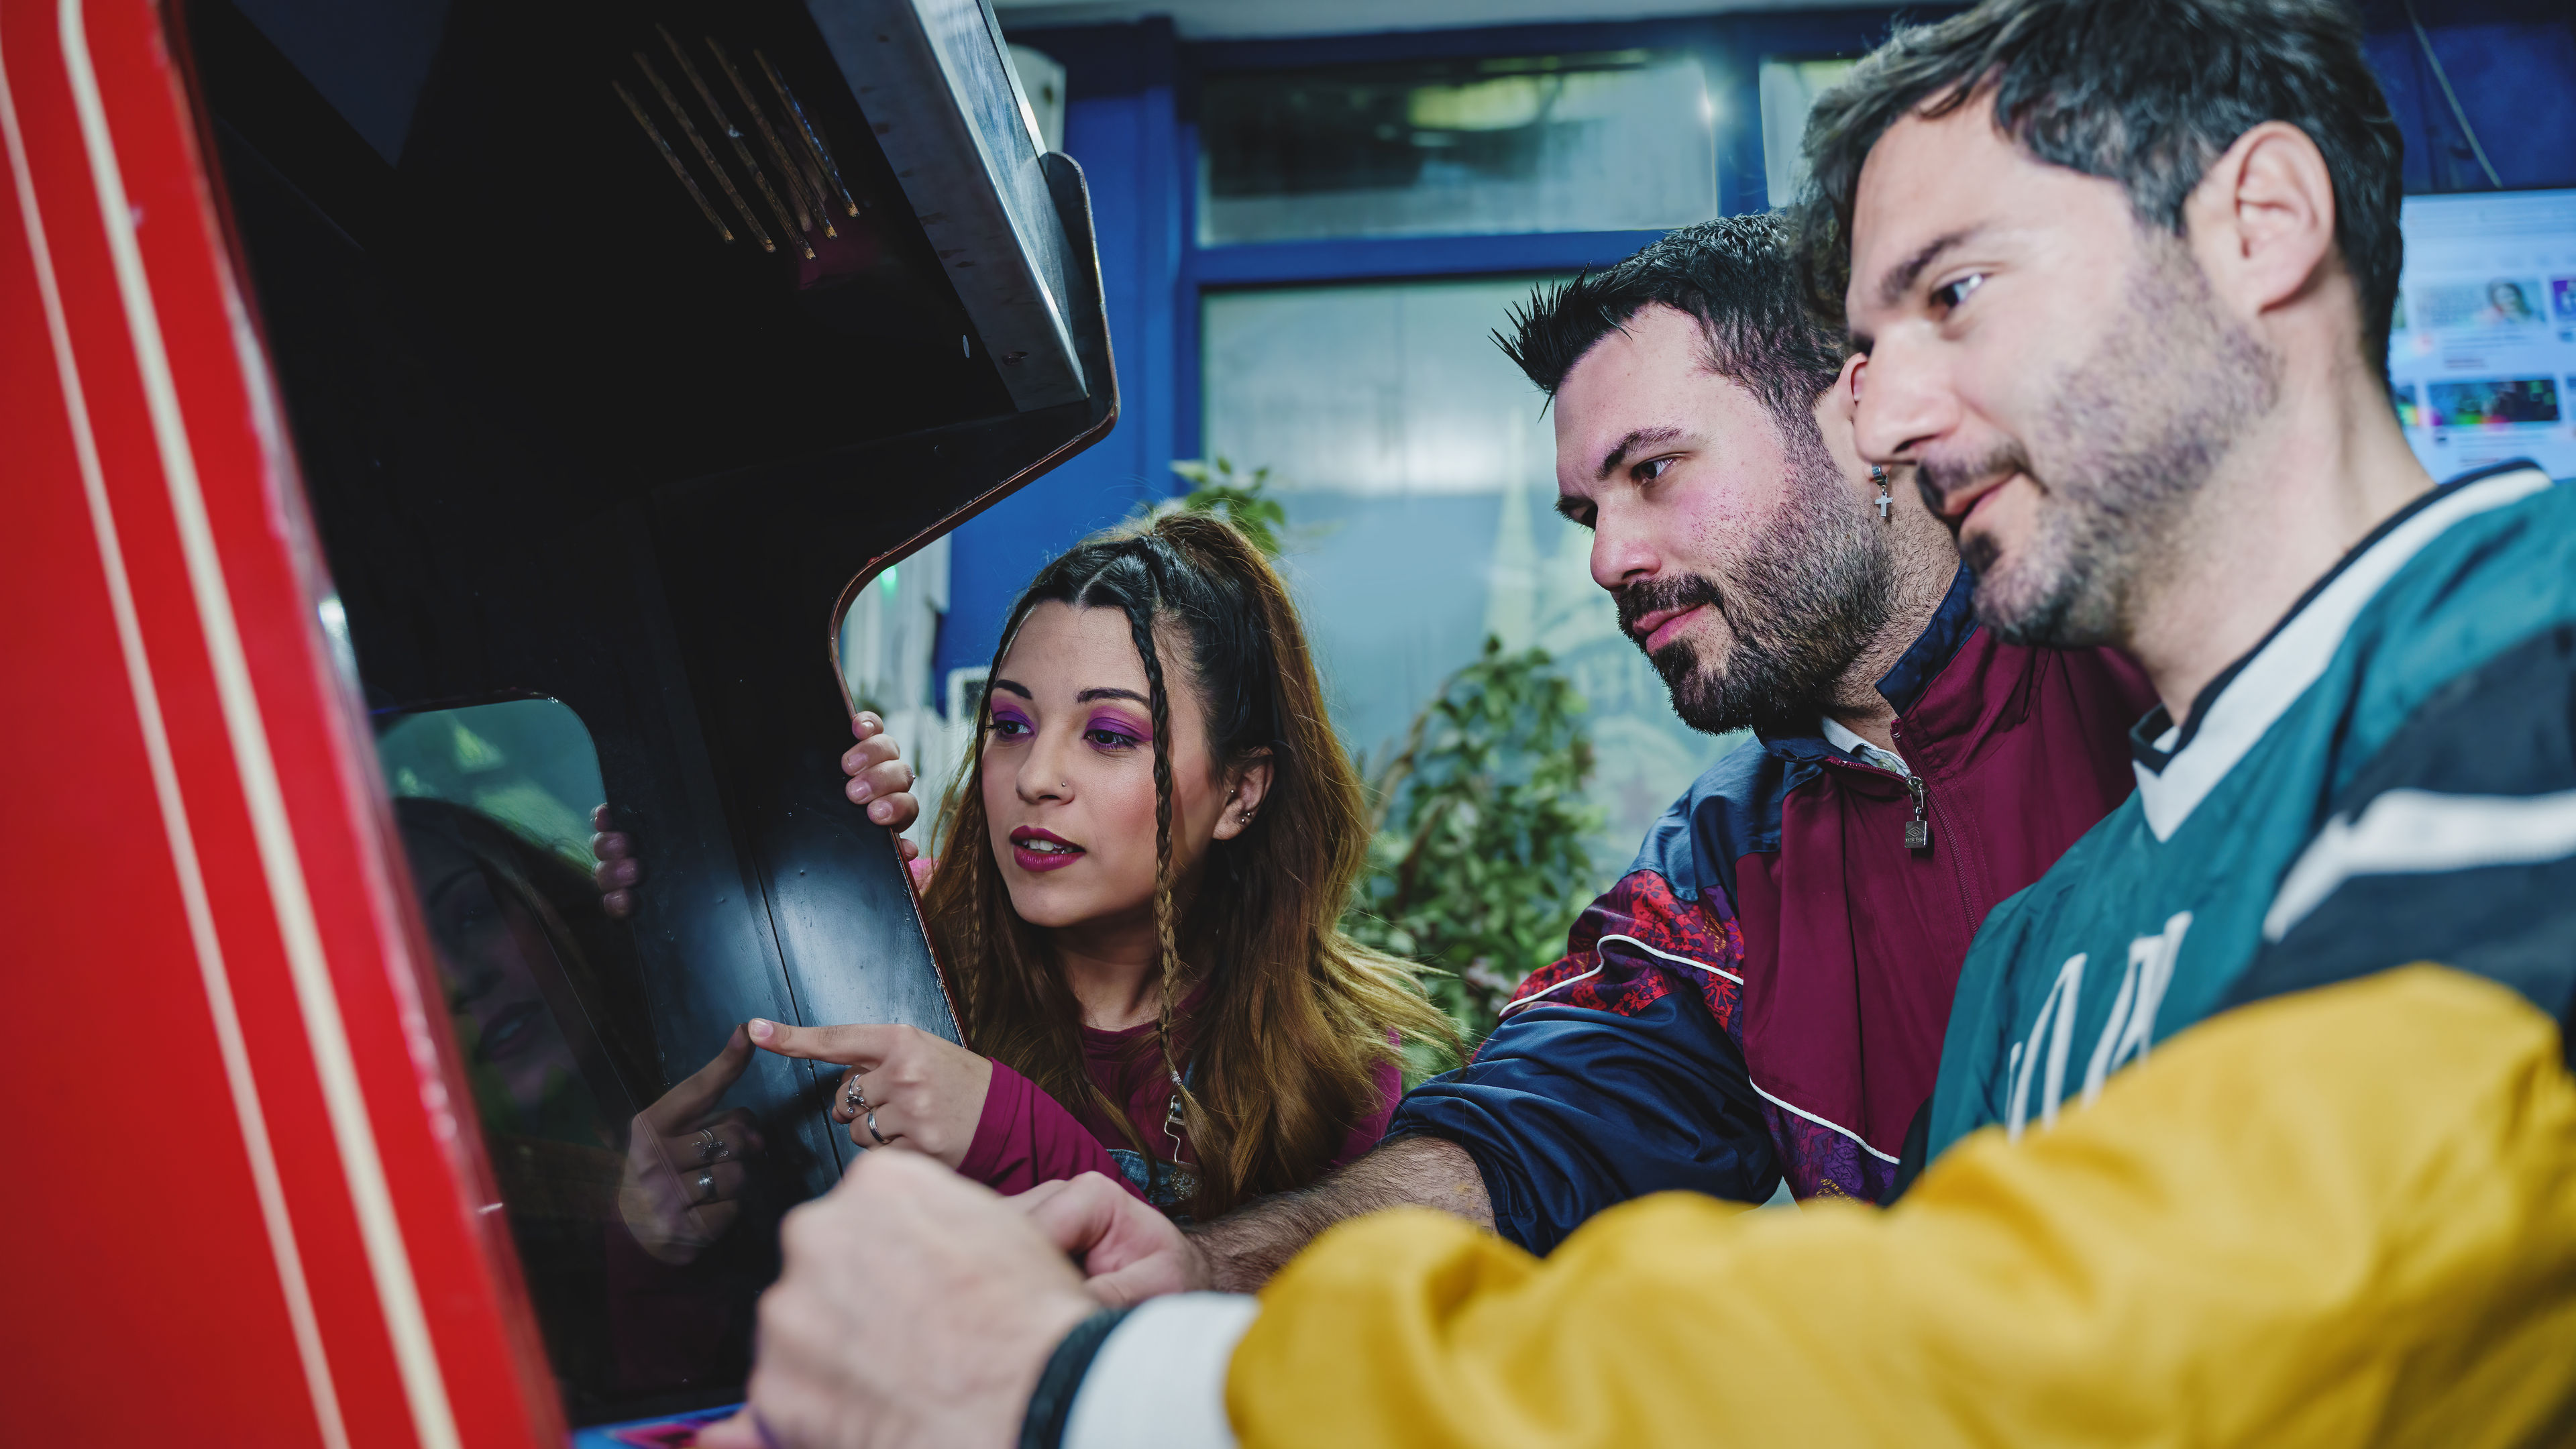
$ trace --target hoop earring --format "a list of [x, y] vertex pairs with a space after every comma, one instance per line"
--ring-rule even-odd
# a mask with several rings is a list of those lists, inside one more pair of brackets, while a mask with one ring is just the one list
[[1889, 475], [1884, 466], [1870, 465], [1870, 479], [1881, 491], [1876, 503], [1882, 522], [1889, 522], [1892, 497]]

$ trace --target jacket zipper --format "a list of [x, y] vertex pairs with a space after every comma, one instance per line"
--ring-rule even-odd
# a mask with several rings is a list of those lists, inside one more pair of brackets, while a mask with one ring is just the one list
[[[1972, 937], [1980, 919], [1967, 876], [1969, 865], [1966, 853], [1955, 842], [1947, 853], [1952, 867], [1952, 882], [1956, 891], [1962, 924]], [[1914, 794], [1917, 811], [1924, 817], [1923, 838], [1929, 847], [1928, 791], [1918, 790]], [[1904, 746], [1904, 726], [1901, 718], [1890, 724], [1891, 737], [1901, 751]], [[1909, 842], [1914, 838], [1913, 831], [1909, 826]], [[1973, 840], [1975, 834], [1972, 830], [1967, 838]]]
[[[1856, 765], [1864, 770], [1901, 781], [1912, 802], [1913, 816], [1904, 829], [1905, 848], [1910, 852], [1930, 849], [1931, 836], [1926, 787], [1918, 775], [1908, 766], [1901, 769], [1890, 769], [1865, 756], [1858, 759], [1847, 759], [1845, 763]], [[1902, 763], [1902, 755], [1895, 755], [1897, 759]]]
[[[1928, 812], [1927, 790], [1918, 773], [1909, 765], [1905, 771], [1904, 782], [1912, 801], [1914, 814], [1905, 831], [1906, 848], [1911, 852], [1930, 849], [1931, 833]], [[1890, 722], [1891, 739], [1901, 750], [1903, 746], [1902, 720], [1898, 719]]]

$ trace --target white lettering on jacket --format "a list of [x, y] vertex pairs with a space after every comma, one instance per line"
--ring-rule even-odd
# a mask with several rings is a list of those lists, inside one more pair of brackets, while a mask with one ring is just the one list
[[2178, 912], [2169, 918], [2160, 934], [2138, 937], [2130, 943], [2126, 970], [2087, 1070], [2081, 1102], [2088, 1106], [2098, 1098], [2107, 1076], [2132, 1059], [2143, 1061], [2151, 1050], [2154, 1025], [2163, 995], [2171, 982], [2182, 941], [2193, 919], [2191, 912]]
[[[2106, 1077], [2131, 1060], [2144, 1060], [2151, 1051], [2156, 1018], [2193, 916], [2188, 911], [2172, 915], [2159, 933], [2137, 937], [2129, 944], [2124, 972], [2085, 1073], [2080, 1103], [2087, 1106], [2099, 1096]], [[2059, 1115], [2088, 954], [2079, 952], [2065, 961], [2033, 1020], [2027, 1039], [2012, 1045], [2006, 1066], [2010, 1084], [2006, 1123], [2008, 1139], [2018, 1141], [2029, 1121], [2032, 1078], [2038, 1077], [2040, 1126], [2053, 1128]]]
[[2026, 1042], [2016, 1047], [2007, 1123], [2008, 1139], [2018, 1141], [2027, 1120], [2028, 1095], [2033, 1073], [2040, 1069], [2040, 1038], [2050, 1036], [2042, 1093], [2042, 1126], [2054, 1126], [2072, 1036], [2074, 1019], [2087, 957], [2079, 952], [2066, 961], [2041, 1004]]

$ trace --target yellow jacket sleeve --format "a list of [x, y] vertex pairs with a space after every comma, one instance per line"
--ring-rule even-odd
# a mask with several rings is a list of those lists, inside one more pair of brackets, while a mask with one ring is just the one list
[[1827, 1202], [1760, 1214], [1685, 1194], [1658, 1195], [1599, 1216], [1544, 1262], [1442, 1215], [1410, 1209], [1339, 1227], [1282, 1272], [1231, 1362], [1227, 1411], [1244, 1446], [1801, 1445], [2576, 1445], [2576, 1099], [2555, 1023], [2513, 993], [2467, 974], [2420, 966], [2231, 1011], [2180, 1035], [2110, 1084], [2096, 1103], [2013, 1145], [1992, 1129], [1963, 1140], [1891, 1211]]

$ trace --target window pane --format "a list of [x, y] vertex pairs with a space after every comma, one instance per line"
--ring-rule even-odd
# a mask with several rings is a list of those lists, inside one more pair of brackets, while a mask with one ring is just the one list
[[1289, 513], [1285, 567], [1314, 640], [1338, 731], [1349, 746], [1383, 758], [1450, 674], [1475, 659], [1488, 633], [1511, 649], [1544, 646], [1583, 695], [1599, 763], [1592, 796], [1607, 818], [1592, 852], [1603, 885], [1630, 861], [1648, 823], [1737, 739], [1701, 736], [1674, 717], [1660, 678], [1617, 629], [1614, 606], [1589, 578], [1589, 536], [1554, 515], [1553, 435], [1536, 392], [1487, 336], [1532, 284], [1524, 278], [1211, 294], [1203, 308], [1207, 448], [1244, 471], [1267, 465]]
[[1760, 64], [1759, 87], [1768, 201], [1775, 208], [1788, 205], [1807, 175], [1802, 152], [1803, 132], [1817, 96], [1843, 80], [1858, 63], [1849, 59], [1802, 60], [1770, 58]]
[[1636, 52], [1238, 74], [1210, 79], [1202, 100], [1200, 238], [1206, 244], [1297, 239], [1672, 228], [1717, 215], [1717, 159], [1713, 105], [1700, 63], [1689, 56]]

